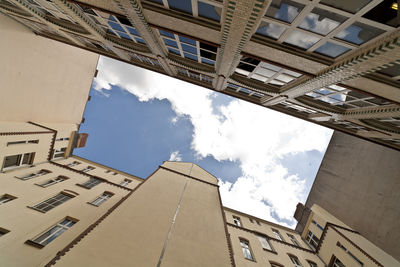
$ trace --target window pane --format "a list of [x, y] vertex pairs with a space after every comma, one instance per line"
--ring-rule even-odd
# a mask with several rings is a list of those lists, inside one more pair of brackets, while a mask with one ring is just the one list
[[167, 32], [168, 31], [159, 30], [159, 31], [161, 35], [169, 37], [173, 39], [175, 38], [173, 33]]
[[197, 61], [197, 59], [198, 61], [197, 56], [184, 52], [184, 57], [187, 58]]
[[178, 48], [178, 46], [176, 42], [168, 39], [164, 38], [164, 43], [169, 46], [173, 47]]
[[321, 0], [320, 3], [342, 10], [355, 14], [357, 12], [366, 5], [373, 0], [350, 0], [352, 1], [346, 0]]
[[192, 11], [191, 0], [168, 0], [169, 7], [172, 9], [173, 9], [181, 11], [192, 14]]
[[198, 2], [198, 15], [202, 17], [208, 18], [215, 21], [219, 22], [222, 10], [221, 8], [199, 1]]
[[115, 22], [109, 21], [108, 23], [113, 29], [118, 31], [125, 32], [121, 25]]
[[377, 5], [372, 9], [366, 13], [363, 17], [374, 21], [388, 25], [393, 27], [397, 27], [400, 26], [400, 20], [396, 17], [398, 17], [397, 8], [398, 10], [398, 4], [399, 3], [394, 0], [390, 1], [386, 0], [387, 1], [383, 1]]
[[321, 46], [317, 49], [316, 48], [315, 52], [334, 58], [337, 57], [342, 54], [350, 50], [349, 48], [343, 46], [330, 42], [326, 42], [325, 44]]
[[384, 31], [380, 29], [364, 24], [359, 22], [355, 22], [355, 23], [351, 25], [347, 28], [336, 35], [335, 37], [355, 44], [362, 44], [383, 33], [384, 33]]
[[347, 18], [334, 13], [330, 12], [317, 8], [314, 8], [311, 13], [306, 16], [306, 17], [299, 26], [300, 28], [308, 30], [319, 34], [326, 35], [338, 26], [347, 19]]
[[270, 37], [274, 39], [279, 39], [279, 38], [285, 30], [285, 27], [280, 26], [275, 24], [269, 23], [262, 21], [260, 24], [260, 25], [257, 30], [257, 34], [258, 33], [265, 36]]
[[190, 38], [182, 36], [179, 36], [179, 39], [180, 41], [191, 45], [196, 46], [196, 41]]
[[9, 156], [5, 157], [4, 164], [4, 168], [10, 167], [13, 166], [18, 166], [20, 162], [21, 156], [22, 155], [11, 155], [13, 156]]
[[296, 46], [302, 48], [307, 49], [311, 47], [313, 45], [321, 39], [317, 37], [312, 35], [311, 35], [298, 31], [293, 31], [288, 37], [285, 41], [285, 42]]
[[183, 51], [191, 53], [196, 55], [197, 54], [197, 50], [196, 47], [190, 46], [191, 45], [181, 44], [181, 46], [183, 50]]
[[280, 20], [291, 23], [297, 16], [300, 12], [303, 9], [304, 5], [288, 0], [273, 0], [271, 4], [266, 13], [266, 16], [272, 17], [277, 19]]

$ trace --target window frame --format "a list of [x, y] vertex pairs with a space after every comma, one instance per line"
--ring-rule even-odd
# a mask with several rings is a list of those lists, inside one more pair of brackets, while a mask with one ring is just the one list
[[233, 222], [236, 226], [241, 227], [242, 227], [242, 225], [240, 217], [233, 215], [232, 214], [233, 220]]
[[0, 205], [2, 205], [9, 202], [13, 201], [14, 200], [18, 198], [9, 194], [6, 193], [0, 196]]
[[[57, 194], [38, 203], [34, 205], [29, 207], [37, 211], [44, 213], [46, 213], [61, 205], [75, 197], [75, 195], [69, 194], [63, 191], [62, 191]], [[39, 207], [44, 205], [44, 207], [40, 208]]]
[[[70, 178], [63, 175], [58, 175], [57, 177], [44, 181], [41, 183], [40, 184], [36, 183], [36, 185], [37, 185], [44, 188], [63, 182], [69, 179]], [[50, 183], [49, 183], [50, 181], [54, 181]]]
[[295, 267], [303, 267], [303, 266], [300, 261], [298, 257], [292, 254], [288, 254], [289, 257], [294, 266]]
[[[29, 244], [35, 246], [35, 247], [42, 248], [49, 244], [64, 233], [66, 231], [80, 221], [76, 219], [68, 216], [63, 219], [46, 230], [42, 232], [33, 238], [28, 240], [24, 243]], [[43, 236], [47, 234], [48, 233], [52, 233], [47, 237], [43, 238], [40, 242], [36, 241], [38, 240]], [[46, 244], [45, 241], [46, 241], [53, 237], [54, 235], [55, 237], [48, 242]], [[64, 224], [62, 224], [66, 221], [68, 221]], [[55, 232], [54, 229], [58, 229]], [[60, 235], [58, 233], [61, 231]]]
[[256, 262], [253, 251], [252, 251], [249, 240], [245, 239], [246, 238], [239, 237], [239, 242], [242, 249], [243, 254], [245, 259], [248, 260], [255, 262]]
[[108, 191], [104, 191], [101, 195], [97, 196], [95, 199], [90, 202], [87, 203], [97, 207], [101, 206], [101, 205], [107, 201], [113, 196], [114, 196], [114, 193]]
[[31, 173], [25, 175], [15, 176], [15, 178], [17, 178], [21, 180], [25, 181], [42, 176], [46, 175], [53, 172], [49, 171], [51, 170], [43, 169], [39, 169], [41, 170]]
[[85, 181], [84, 183], [78, 184], [76, 184], [84, 188], [89, 189], [90, 189], [96, 186], [101, 183], [102, 183], [102, 180], [99, 179], [94, 177], [90, 177], [89, 180]]
[[[3, 162], [2, 171], [5, 171], [15, 169], [20, 167], [32, 165], [35, 157], [36, 152], [27, 152], [29, 153], [18, 154], [5, 156]], [[7, 167], [5, 167], [6, 163], [6, 159], [10, 157], [14, 157], [15, 156], [17, 157], [17, 161], [16, 165], [12, 165]], [[25, 159], [25, 157], [28, 157], [27, 161], [29, 162], [25, 163], [24, 164]]]
[[271, 229], [276, 239], [281, 240], [279, 241], [285, 242], [285, 240], [284, 240], [282, 235], [281, 235], [279, 231], [273, 228]]

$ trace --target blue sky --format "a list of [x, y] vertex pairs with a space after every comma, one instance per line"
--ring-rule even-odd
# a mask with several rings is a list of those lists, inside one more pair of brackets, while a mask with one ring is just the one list
[[164, 160], [177, 160], [194, 162], [213, 174], [220, 179], [220, 188], [223, 205], [269, 220], [293, 227], [295, 223], [293, 215], [297, 202], [304, 202], [310, 189], [331, 136], [331, 130], [252, 104], [203, 88], [159, 74], [110, 59], [101, 56], [98, 67], [99, 72], [92, 85], [90, 94], [92, 97], [85, 109], [85, 122], [81, 126], [80, 132], [89, 133], [89, 138], [85, 148], [75, 149], [75, 154], [146, 179]]

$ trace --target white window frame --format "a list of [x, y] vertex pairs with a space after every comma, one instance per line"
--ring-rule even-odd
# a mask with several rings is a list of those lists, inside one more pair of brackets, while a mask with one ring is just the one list
[[[318, 247], [319, 241], [318, 242], [312, 238], [314, 237], [319, 240], [319, 238], [309, 230], [308, 231], [308, 232], [306, 236], [306, 240], [307, 242], [314, 251], [316, 251], [317, 247]], [[315, 243], [317, 244], [314, 244]]]
[[241, 238], [239, 239], [243, 254], [245, 259], [252, 260], [250, 261], [255, 261], [255, 259], [250, 246], [249, 241]]
[[17, 141], [13, 141], [7, 142], [7, 146], [21, 145], [26, 144], [37, 144], [39, 143], [39, 139], [35, 139], [33, 140], [29, 140]]
[[77, 161], [74, 161], [69, 163], [65, 166], [69, 167], [73, 167], [77, 165], [81, 164], [81, 163]]
[[37, 184], [37, 185], [45, 188], [51, 186], [55, 184], [60, 183], [64, 181], [69, 179], [69, 178], [65, 176], [60, 175], [55, 178], [48, 180], [39, 184]]
[[37, 204], [32, 207], [34, 209], [41, 212], [45, 213], [49, 211], [75, 197], [75, 196], [68, 194], [65, 193], [65, 192], [61, 192], [56, 195]]
[[41, 176], [51, 173], [51, 171], [43, 169], [40, 170], [36, 172], [32, 173], [31, 173], [24, 175], [18, 176], [14, 176], [17, 178], [25, 181], [28, 180]]
[[257, 235], [257, 237], [259, 240], [263, 249], [265, 249], [269, 251], [274, 251], [274, 250], [269, 241], [266, 237], [259, 235]]
[[295, 246], [301, 247], [300, 243], [299, 243], [295, 237], [291, 234], [286, 233], [288, 234], [287, 235], [292, 242]]
[[120, 186], [124, 186], [124, 187], [131, 183], [133, 181], [129, 179], [124, 179], [120, 184]]
[[65, 157], [65, 153], [67, 149], [68, 148], [64, 147], [62, 148], [54, 149], [53, 152], [53, 157], [52, 157], [53, 159]]
[[96, 178], [91, 177], [90, 179], [85, 182], [81, 184], [80, 185], [88, 189], [90, 189], [101, 183], [102, 181]]
[[242, 225], [240, 217], [236, 216], [233, 216], [233, 220], [234, 224], [240, 227], [242, 227]]
[[292, 255], [288, 255], [290, 259], [294, 266], [295, 267], [302, 267], [301, 263], [300, 262], [300, 261], [297, 256]]
[[284, 242], [284, 240], [282, 236], [278, 230], [274, 229], [272, 229], [272, 231], [276, 239], [277, 239]]
[[[13, 169], [24, 166], [28, 166], [32, 164], [36, 153], [34, 152], [30, 152], [28, 153], [12, 155], [5, 156], [3, 162], [3, 166], [2, 171], [10, 170]], [[9, 157], [13, 157], [11, 156], [16, 156], [18, 157], [16, 165], [5, 167], [6, 158]], [[28, 163], [24, 164], [25, 157], [28, 157]]]
[[91, 166], [88, 166], [80, 171], [85, 172], [87, 172], [95, 169], [95, 168]]
[[109, 199], [114, 195], [113, 193], [109, 192], [105, 191], [107, 192], [102, 193], [102, 195], [98, 196], [96, 199], [89, 203], [95, 206], [99, 206], [101, 205]]
[[77, 223], [77, 220], [67, 217], [61, 221], [36, 237], [31, 240], [30, 241], [41, 246], [45, 246], [57, 238], [63, 233]]

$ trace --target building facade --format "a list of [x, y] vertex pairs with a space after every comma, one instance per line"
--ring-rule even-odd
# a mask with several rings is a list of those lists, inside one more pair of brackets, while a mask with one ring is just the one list
[[0, 11], [25, 25], [38, 35], [49, 38], [189, 82], [340, 131], [396, 149], [400, 149], [400, 85], [400, 55], [398, 2], [393, 0], [336, 1], [326, 0], [251, 0], [247, 1], [195, 0], [115, 0], [111, 1], [91, 0], [0, 0]]
[[53, 123], [70, 123], [79, 124], [82, 119], [84, 109], [87, 101], [92, 80], [95, 73], [99, 55], [88, 51], [38, 36], [21, 24], [6, 16], [0, 14], [0, 33], [1, 37], [0, 52], [1, 61], [0, 68], [1, 91], [0, 104], [0, 121], [19, 122], [35, 121]]
[[298, 218], [297, 231], [302, 232], [307, 222], [307, 212], [315, 203], [327, 210], [334, 216], [358, 231], [366, 238], [384, 250], [398, 260], [400, 260], [400, 246], [397, 242], [400, 238], [400, 223], [400, 211], [399, 207], [400, 199], [400, 183], [399, 179], [400, 167], [400, 156], [398, 152], [336, 131], [332, 137], [325, 154], [306, 202], [303, 207], [299, 207], [299, 215], [306, 214], [305, 218]]
[[145, 180], [130, 174], [72, 155], [73, 150], [84, 145], [86, 136], [78, 133], [76, 124], [34, 123], [19, 123], [1, 122], [0, 127], [0, 266], [16, 267], [41, 266], [177, 266], [270, 266], [274, 267], [291, 266], [339, 266], [399, 266], [399, 262], [318, 205], [313, 205], [306, 217], [306, 221], [302, 234], [286, 227], [222, 206], [217, 178], [195, 164], [186, 162], [165, 162]]

